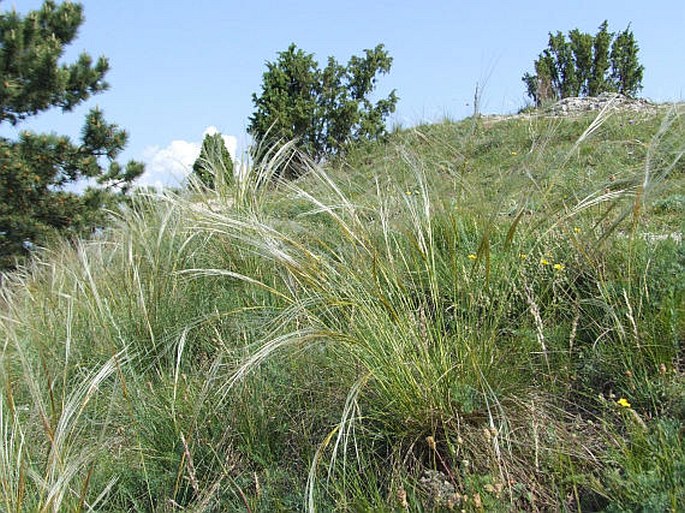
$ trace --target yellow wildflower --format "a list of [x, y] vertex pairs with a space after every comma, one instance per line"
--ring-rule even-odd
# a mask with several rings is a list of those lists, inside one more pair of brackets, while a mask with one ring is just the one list
[[473, 254], [469, 254], [468, 257], [468, 259], [472, 260], [476, 260], [477, 259], [477, 255]]
[[557, 264], [554, 264], [553, 268], [558, 271], [562, 271], [566, 268], [565, 267], [564, 265], [560, 263], [555, 263]]
[[631, 405], [627, 399], [622, 397], [617, 401], [617, 403], [618, 405], [625, 408], [630, 408], [631, 406]]
[[581, 232], [581, 228], [576, 226], [577, 227], [573, 227], [575, 228], [573, 229], [576, 234], [582, 233]]
[[512, 151], [511, 154], [512, 156], [516, 156], [519, 154], [515, 151]]
[[542, 265], [549, 265], [550, 263], [545, 257], [541, 258], [540, 263]]

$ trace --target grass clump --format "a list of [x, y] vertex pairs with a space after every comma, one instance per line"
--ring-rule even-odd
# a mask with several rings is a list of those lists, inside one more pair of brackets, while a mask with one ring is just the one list
[[273, 183], [292, 150], [287, 144], [242, 172], [235, 188], [140, 198], [103, 239], [55, 248], [3, 283], [0, 431], [3, 436], [1, 499], [7, 511], [316, 511], [529, 511], [674, 510], [683, 498], [681, 432], [685, 416], [682, 353], [685, 339], [682, 224], [676, 212], [683, 185], [681, 111], [632, 120], [628, 114], [570, 119], [531, 117], [446, 123], [396, 132], [388, 143], [362, 146], [324, 169], [315, 165], [297, 182]]

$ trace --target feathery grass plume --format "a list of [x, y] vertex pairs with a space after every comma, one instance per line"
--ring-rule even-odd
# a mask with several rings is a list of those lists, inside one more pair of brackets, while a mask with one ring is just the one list
[[233, 205], [238, 209], [243, 209], [257, 213], [266, 199], [266, 194], [270, 187], [274, 187], [281, 181], [283, 172], [292, 164], [293, 160], [304, 156], [297, 150], [297, 141], [277, 141], [266, 144], [266, 139], [257, 143], [245, 157], [238, 170], [236, 187], [233, 192]]
[[[289, 236], [261, 223], [240, 221], [224, 213], [211, 223], [214, 231], [258, 249], [259, 254], [280, 265], [303, 286], [291, 298], [315, 325], [324, 326], [333, 351], [343, 361], [355, 361], [371, 376], [370, 387], [377, 403], [369, 416], [392, 432], [401, 426], [395, 424], [399, 418], [408, 419], [411, 430], [428, 428], [432, 422], [444, 423], [481, 410], [492, 426], [494, 421], [490, 403], [495, 404], [502, 412], [501, 385], [496, 390], [491, 380], [496, 373], [493, 358], [497, 351], [488, 341], [492, 334], [479, 344], [467, 334], [466, 341], [448, 333], [443, 306], [443, 287], [458, 287], [460, 279], [467, 280], [469, 275], [453, 276], [447, 285], [442, 280], [434, 235], [430, 197], [421, 172], [417, 169], [418, 203], [405, 200], [410, 230], [406, 235], [384, 222], [383, 246], [375, 246], [376, 235], [358, 219], [356, 211], [324, 171], [318, 168], [311, 176], [331, 189], [339, 206], [330, 205], [293, 185], [289, 187], [300, 197], [311, 201], [317, 215], [330, 216], [343, 237], [352, 244], [346, 252], [329, 253], [327, 245], [318, 251], [295, 242]], [[281, 348], [319, 334], [299, 331], [269, 339], [241, 365], [228, 381], [230, 387]], [[464, 394], [465, 404], [456, 406], [448, 399], [450, 386], [457, 386], [452, 393]], [[322, 452], [335, 434], [335, 430], [325, 438], [320, 447]], [[435, 329], [428, 325], [426, 310], [434, 317]], [[309, 498], [313, 497], [314, 476], [310, 473]], [[317, 452], [312, 469], [323, 453]], [[406, 436], [403, 428], [393, 435]], [[397, 262], [396, 267], [388, 268], [387, 262]]]
[[[674, 442], [683, 389], [678, 361], [683, 333], [682, 238], [677, 238], [677, 210], [650, 208], [651, 199], [682, 188], [682, 122], [678, 114], [665, 123], [618, 114], [571, 119], [481, 119], [474, 132], [469, 122], [424, 126], [392, 135], [390, 144], [352, 149], [345, 158], [317, 166], [298, 156], [308, 171], [292, 182], [277, 179], [292, 154], [291, 146], [271, 146], [230, 191], [138, 195], [101, 239], [52, 247], [22, 272], [5, 279], [0, 289], [2, 348], [0, 415], [2, 508], [117, 511], [168, 508], [195, 510], [357, 510], [467, 508], [477, 496], [483, 510], [603, 509], [611, 499], [629, 508], [640, 489], [654, 505], [678, 496], [678, 483], [652, 468], [655, 451], [682, 453]], [[639, 487], [623, 486], [612, 472], [620, 460]]]
[[[92, 505], [86, 498], [92, 465], [103, 453], [109, 443], [107, 435], [108, 423], [98, 427], [100, 443], [92, 446], [83, 444], [84, 437], [90, 436], [90, 427], [84, 416], [86, 408], [99, 392], [100, 387], [112, 376], [117, 366], [127, 364], [123, 352], [114, 356], [98, 369], [84, 376], [71, 385], [67, 382], [63, 383], [64, 395], [59, 404], [43, 388], [45, 384], [34, 368], [20, 341], [12, 336], [12, 350], [19, 358], [32, 405], [26, 406], [29, 414], [24, 421], [19, 421], [19, 411], [15, 405], [11, 428], [4, 420], [4, 401], [0, 404], [2, 412], [3, 454], [0, 464], [8, 472], [3, 472], [3, 496], [5, 504], [13, 506], [8, 511], [21, 510], [24, 504], [38, 511], [58, 511], [78, 505], [91, 507], [102, 498], [102, 493]], [[37, 453], [27, 445], [27, 438], [44, 452]], [[36, 421], [42, 423], [42, 433], [31, 423]], [[113, 480], [101, 492], [106, 494], [106, 489], [113, 485]], [[11, 386], [6, 380], [5, 388]]]
[[24, 459], [26, 455], [24, 446], [25, 438], [19, 419], [18, 413], [13, 406], [5, 404], [4, 396], [0, 396], [0, 440], [2, 440], [2, 447], [0, 451], [0, 482], [2, 497], [2, 501], [5, 511], [22, 511], [26, 484], [26, 471], [27, 465]]

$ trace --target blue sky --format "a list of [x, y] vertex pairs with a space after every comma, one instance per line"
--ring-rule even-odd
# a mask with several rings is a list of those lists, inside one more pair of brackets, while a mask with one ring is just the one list
[[[86, 21], [64, 60], [71, 60], [82, 51], [108, 57], [112, 68], [108, 76], [111, 88], [71, 114], [49, 113], [21, 127], [78, 136], [85, 112], [96, 104], [104, 110], [107, 119], [129, 130], [130, 138], [124, 159], [134, 158], [148, 163], [147, 183], [173, 183], [181, 179], [198, 150], [203, 134], [213, 127], [243, 148], [248, 142], [245, 130], [253, 108], [251, 94], [259, 91], [266, 61], [273, 61], [292, 41], [324, 63], [330, 54], [345, 63], [350, 56], [383, 42], [394, 60], [392, 71], [378, 83], [379, 95], [396, 89], [401, 101], [390, 122], [407, 126], [449, 118], [460, 119], [471, 114], [475, 83], [481, 84], [483, 113], [513, 113], [526, 103], [521, 78], [547, 43], [549, 31], [578, 29], [595, 34], [598, 25], [607, 18], [610, 30], [619, 31], [630, 25], [640, 46], [640, 58], [645, 68], [643, 96], [656, 101], [682, 101], [685, 93], [685, 1], [642, 1], [586, 0], [557, 2], [525, 0], [515, 2], [426, 0], [422, 2], [376, 0], [336, 2], [310, 0], [280, 1], [83, 0]], [[40, 0], [3, 0], [0, 4], [1, 11], [14, 7], [22, 13], [42, 5]], [[13, 129], [4, 128], [1, 135], [12, 136]]]

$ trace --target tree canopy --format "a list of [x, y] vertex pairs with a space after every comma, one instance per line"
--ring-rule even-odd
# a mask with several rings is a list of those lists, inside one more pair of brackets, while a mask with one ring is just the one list
[[[16, 141], [0, 136], [0, 268], [10, 268], [32, 248], [43, 243], [56, 231], [69, 234], [80, 234], [103, 221], [105, 207], [118, 201], [130, 188], [133, 182], [143, 171], [143, 164], [132, 161], [122, 167], [116, 160], [127, 143], [127, 133], [115, 124], [107, 123], [101, 110], [93, 107], [87, 115], [78, 141], [52, 133], [43, 135], [23, 130]], [[110, 65], [104, 56], [95, 60], [85, 52], [73, 64], [60, 63], [66, 47], [73, 42], [84, 19], [82, 5], [65, 1], [61, 4], [46, 0], [41, 7], [22, 16], [14, 10], [0, 13], [0, 124], [20, 125], [25, 120], [53, 108], [68, 112], [108, 87], [105, 77]], [[88, 185], [82, 194], [75, 193], [73, 184], [85, 179]]]
[[[382, 44], [364, 51], [364, 56], [352, 56], [346, 65], [342, 65], [329, 56], [326, 66], [321, 69], [313, 54], [309, 54], [291, 44], [286, 51], [280, 52], [276, 61], [267, 63], [267, 70], [264, 74], [261, 95], [253, 94], [255, 111], [249, 120], [248, 133], [261, 143], [296, 140], [298, 148], [314, 160], [319, 161], [344, 152], [352, 143], [377, 139], [385, 135], [385, 120], [390, 113], [394, 112], [398, 98], [394, 90], [386, 97], [375, 102], [371, 100], [379, 75], [388, 73], [393, 62]], [[297, 174], [297, 169], [291, 169], [291, 174]]]
[[604, 92], [616, 92], [633, 98], [641, 90], [644, 67], [639, 63], [638, 56], [639, 47], [629, 26], [622, 32], [615, 34], [608, 31], [608, 22], [604, 21], [594, 36], [575, 29], [568, 32], [568, 39], [559, 31], [555, 34], [549, 33], [548, 46], [534, 62], [534, 74], [526, 73], [522, 78], [527, 90], [527, 94], [538, 106], [546, 102], [574, 96], [596, 96]]

